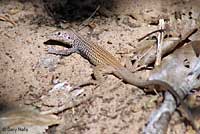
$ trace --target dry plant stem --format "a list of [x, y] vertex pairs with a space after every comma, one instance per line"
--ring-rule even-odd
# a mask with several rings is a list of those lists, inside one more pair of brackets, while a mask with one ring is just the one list
[[17, 24], [12, 20], [9, 18], [5, 16], [0, 16], [0, 20], [9, 22], [10, 23], [14, 26]]
[[[170, 115], [175, 111], [176, 107], [176, 101], [175, 101], [173, 96], [167, 92], [166, 92], [164, 101], [159, 109], [153, 113], [149, 119], [148, 124], [143, 130], [144, 134], [156, 134], [159, 132], [160, 134], [164, 134], [166, 131], [167, 127], [169, 123], [168, 117], [164, 117], [166, 116], [166, 113], [170, 113]], [[190, 91], [191, 90], [195, 88], [200, 87], [200, 82], [198, 78], [198, 77], [200, 74], [200, 58], [199, 58], [196, 63], [196, 65], [192, 70], [181, 84], [179, 87], [174, 87], [179, 95], [183, 98], [187, 95]], [[197, 128], [193, 128], [196, 129], [197, 131]], [[162, 124], [159, 123], [162, 122]], [[165, 126], [164, 128], [162, 127]], [[167, 123], [166, 121], [167, 119]]]
[[147, 66], [146, 65], [142, 65], [142, 66], [137, 67], [130, 71], [133, 73], [134, 73], [142, 69], [146, 69], [145, 68], [147, 69]]
[[[158, 66], [161, 64], [162, 53], [162, 49], [164, 37], [163, 32], [160, 32], [158, 35], [157, 50], [156, 56], [156, 60], [155, 65]], [[159, 29], [164, 29], [164, 19], [160, 19], [159, 22]]]
[[[182, 46], [187, 42], [188, 42], [189, 39], [187, 39], [199, 30], [197, 29], [193, 29], [191, 30], [183, 36], [182, 40], [164, 40], [162, 48], [162, 59], [165, 56], [169, 55], [171, 53]], [[147, 65], [147, 66], [155, 62], [156, 58], [156, 49], [152, 49], [143, 59], [140, 60], [138, 64], [141, 65]]]
[[139, 42], [146, 38], [147, 37], [155, 33], [160, 32], [164, 32], [166, 30], [164, 29], [158, 29], [160, 30], [156, 30], [147, 34], [144, 36], [138, 39], [137, 38], [138, 42]]

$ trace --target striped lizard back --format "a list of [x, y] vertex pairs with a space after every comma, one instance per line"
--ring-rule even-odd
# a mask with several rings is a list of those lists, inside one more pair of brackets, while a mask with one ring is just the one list
[[110, 53], [106, 50], [104, 49], [100, 46], [85, 40], [85, 39], [72, 30], [73, 41], [72, 45], [79, 50], [81, 55], [89, 60], [92, 64], [97, 65], [109, 65], [115, 68], [119, 68], [123, 67], [117, 59]]

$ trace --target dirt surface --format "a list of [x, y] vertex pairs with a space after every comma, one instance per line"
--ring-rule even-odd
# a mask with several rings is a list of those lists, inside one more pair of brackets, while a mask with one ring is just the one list
[[[44, 110], [52, 109], [68, 102], [63, 102], [63, 98], [62, 94], [56, 94], [52, 97], [48, 96], [49, 92], [54, 86], [55, 81], [63, 82], [66, 81], [72, 85], [77, 85], [92, 78], [91, 75], [93, 70], [92, 66], [88, 61], [77, 54], [73, 54], [68, 57], [63, 57], [47, 54], [46, 49], [48, 47], [43, 44], [47, 39], [45, 35], [55, 30], [59, 29], [58, 26], [45, 10], [41, 1], [8, 0], [6, 1], [0, 1], [0, 16], [8, 15], [16, 24], [15, 26], [6, 21], [0, 21], [0, 78], [0, 103], [9, 105], [17, 103], [36, 106]], [[134, 86], [123, 83], [112, 75], [108, 75], [104, 84], [98, 87], [92, 86], [86, 86], [79, 97], [91, 96], [95, 95], [96, 97], [80, 105], [59, 114], [60, 117], [64, 119], [64, 123], [60, 125], [51, 127], [48, 133], [55, 133], [55, 131], [70, 134], [90, 134], [88, 133], [97, 134], [122, 134], [126, 133], [130, 134], [141, 133], [150, 115], [159, 105], [161, 97], [151, 94], [146, 94], [141, 90]], [[172, 1], [168, 0], [165, 2], [153, 0], [149, 1], [144, 0], [140, 1], [131, 1], [127, 0], [121, 1], [116, 0], [112, 10], [115, 15], [108, 17], [97, 15], [93, 20], [94, 28], [86, 27], [78, 32], [88, 39], [102, 46], [110, 52], [123, 63], [125, 57], [132, 57], [137, 56], [133, 53], [125, 53], [138, 47], [137, 39], [150, 32], [157, 29], [157, 25], [149, 25], [160, 18], [165, 18], [171, 20], [172, 28], [176, 28], [177, 33], [173, 35], [178, 35], [183, 31], [200, 25], [200, 0], [182, 0]], [[169, 134], [189, 133], [188, 128], [190, 126], [185, 125], [181, 119], [179, 113], [174, 113], [168, 129]], [[75, 22], [60, 23], [59, 27], [64, 28], [71, 25], [76, 28], [81, 22], [73, 21]], [[175, 18], [179, 12], [182, 16], [181, 20]], [[123, 52], [126, 54], [119, 54]]]

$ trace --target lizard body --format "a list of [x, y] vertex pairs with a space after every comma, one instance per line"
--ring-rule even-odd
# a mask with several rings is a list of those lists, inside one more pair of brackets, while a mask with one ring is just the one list
[[48, 52], [52, 54], [60, 55], [64, 55], [67, 56], [73, 53], [77, 53], [89, 60], [91, 64], [95, 65], [97, 67], [109, 68], [109, 71], [105, 72], [107, 73], [111, 73], [115, 75], [117, 77], [121, 79], [125, 82], [138, 87], [143, 88], [147, 87], [151, 85], [158, 85], [165, 88], [165, 90], [168, 90], [181, 105], [185, 111], [187, 115], [187, 117], [194, 129], [197, 129], [196, 125], [195, 125], [193, 117], [189, 108], [187, 105], [173, 88], [172, 86], [171, 86], [167, 83], [163, 81], [157, 80], [143, 80], [141, 79], [126, 68], [110, 53], [99, 45], [92, 43], [86, 40], [77, 33], [71, 29], [67, 29], [69, 30], [54, 32], [55, 33], [49, 35], [48, 37], [51, 41], [52, 40], [58, 41], [65, 44], [66, 45], [70, 46], [70, 48], [66, 50], [61, 50], [49, 49]]

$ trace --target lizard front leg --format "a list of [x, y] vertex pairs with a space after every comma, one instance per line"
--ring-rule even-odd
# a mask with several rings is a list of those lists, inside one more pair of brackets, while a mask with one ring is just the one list
[[81, 83], [82, 84], [77, 85], [76, 87], [78, 88], [83, 87], [89, 85], [96, 85], [96, 87], [97, 87], [104, 83], [105, 81], [105, 74], [112, 74], [114, 70], [113, 67], [101, 65], [96, 66], [94, 67], [93, 74], [95, 78], [95, 80], [91, 79]]
[[99, 66], [95, 66], [93, 72], [93, 73], [95, 80], [93, 79], [88, 80], [81, 83], [74, 87], [78, 88], [90, 85], [95, 85], [97, 87], [104, 83], [105, 79], [105, 74], [109, 74], [112, 73], [112, 70], [108, 69], [110, 68], [102, 65], [97, 65]]
[[105, 65], [98, 65], [94, 68], [93, 73], [95, 78], [99, 83], [103, 83], [105, 80], [105, 75], [108, 74], [112, 74], [113, 73], [115, 69], [111, 66]]
[[57, 50], [51, 47], [47, 49], [47, 52], [50, 54], [52, 54], [64, 56], [68, 56], [72, 54], [73, 53], [77, 52], [78, 51], [74, 48], [73, 47], [68, 49], [62, 50]]

